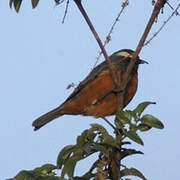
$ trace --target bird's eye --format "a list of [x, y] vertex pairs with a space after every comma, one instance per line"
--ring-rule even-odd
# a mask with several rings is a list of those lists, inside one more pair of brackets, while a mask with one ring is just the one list
[[131, 59], [132, 58], [126, 58], [126, 62], [130, 63]]

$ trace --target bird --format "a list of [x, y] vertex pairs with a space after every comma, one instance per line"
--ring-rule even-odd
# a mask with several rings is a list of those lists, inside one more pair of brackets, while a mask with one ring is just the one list
[[[63, 115], [75, 115], [92, 116], [98, 118], [113, 115], [115, 114], [118, 108], [117, 96], [117, 92], [113, 91], [115, 89], [115, 85], [110, 72], [109, 67], [106, 61], [105, 61], [95, 67], [84, 80], [79, 83], [79, 84], [65, 101], [61, 105], [36, 119], [32, 124], [32, 125], [36, 131], [51, 121]], [[125, 77], [126, 70], [130, 62], [131, 62], [134, 51], [130, 49], [122, 49], [112, 54], [109, 58], [114, 68], [114, 72], [120, 71], [120, 78], [123, 80]], [[123, 102], [124, 107], [131, 101], [135, 94], [137, 89], [138, 81], [138, 70], [139, 64], [148, 63], [144, 60], [141, 60], [138, 55], [135, 64], [130, 74], [130, 78], [125, 90], [124, 95], [124, 104]]]

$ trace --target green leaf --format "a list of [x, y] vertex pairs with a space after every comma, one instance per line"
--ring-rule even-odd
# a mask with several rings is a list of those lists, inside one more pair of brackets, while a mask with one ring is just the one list
[[86, 131], [83, 131], [81, 135], [77, 137], [77, 145], [81, 146], [87, 142], [87, 140], [88, 130], [84, 130]]
[[76, 161], [68, 160], [64, 166], [63, 170], [62, 171], [61, 177], [65, 178], [64, 177], [66, 173], [71, 179], [73, 176], [76, 163]]
[[[22, 0], [17, 0], [18, 2], [16, 4], [14, 3], [14, 6], [16, 11], [18, 14], [22, 2]], [[15, 2], [15, 1], [14, 1]]]
[[133, 175], [131, 176], [136, 176], [144, 180], [147, 180], [143, 174], [138, 170], [134, 168], [126, 168], [122, 170], [121, 169], [121, 173], [120, 171], [122, 177], [127, 176]]
[[94, 140], [97, 135], [97, 134], [90, 130], [88, 130], [87, 138], [90, 142], [94, 142]]
[[142, 140], [138, 134], [134, 131], [131, 131], [131, 130], [127, 132], [124, 132], [125, 135], [135, 142], [141, 145], [145, 145], [144, 144]]
[[54, 0], [56, 4], [59, 4], [61, 0]]
[[51, 173], [53, 169], [54, 170], [58, 168], [54, 165], [50, 164], [46, 164], [42, 166], [34, 169], [34, 170], [36, 173], [45, 175]]
[[46, 175], [38, 174], [37, 172], [33, 171], [28, 171], [22, 170], [24, 171], [20, 171], [15, 177], [11, 179], [6, 179], [9, 180], [59, 180], [59, 177], [52, 175]]
[[102, 144], [96, 144], [94, 145], [93, 145], [92, 149], [97, 152], [98, 151], [102, 153], [104, 155], [108, 157], [109, 154], [107, 153], [109, 152], [107, 146]]
[[136, 149], [129, 149], [123, 148], [123, 150], [121, 152], [121, 159], [122, 159], [130, 155], [137, 154], [145, 154], [143, 152], [135, 150]]
[[92, 128], [90, 128], [94, 131], [98, 131], [102, 134], [101, 138], [101, 142], [100, 143], [112, 146], [118, 148], [119, 148], [119, 145], [115, 138], [114, 138], [110, 135], [109, 134], [103, 126], [98, 124], [91, 124]]
[[32, 0], [32, 7], [35, 8], [39, 2], [39, 0]]
[[61, 169], [62, 166], [70, 156], [73, 151], [73, 149], [76, 147], [73, 145], [69, 145], [65, 147], [60, 151], [60, 152], [57, 158], [57, 167]]
[[115, 122], [116, 128], [121, 129], [125, 126], [124, 125], [118, 118], [115, 118]]
[[155, 117], [149, 114], [145, 114], [147, 115], [144, 115], [141, 119], [142, 124], [145, 124], [151, 127], [158, 128], [159, 129], [163, 129], [164, 127], [163, 123], [158, 119]]
[[126, 114], [126, 116], [130, 121], [132, 118], [133, 116], [135, 118], [136, 117], [136, 113], [133, 111], [129, 110], [125, 110]]
[[111, 137], [113, 136], [107, 135], [104, 137], [104, 140], [102, 144], [106, 144], [119, 149], [119, 145], [115, 138]]
[[19, 180], [32, 179], [38, 178], [36, 177], [38, 176], [34, 173], [36, 172], [23, 170], [19, 172], [15, 177], [15, 178], [12, 179], [17, 180], [15, 179]]
[[10, 8], [12, 8], [12, 5], [14, 0], [10, 0], [9, 3]]
[[101, 125], [97, 124], [91, 124], [91, 131], [98, 131], [102, 134], [101, 138], [101, 142], [99, 143], [109, 145], [114, 147], [119, 148], [119, 145], [115, 138], [114, 138], [110, 135], [108, 133], [105, 128]]
[[13, 3], [14, 5], [14, 7], [17, 13], [18, 13], [22, 2], [22, 0], [11, 0], [10, 2], [10, 6], [11, 8]]
[[131, 116], [128, 111], [126, 112], [122, 110], [118, 110], [116, 114], [116, 117], [118, 121], [119, 121], [123, 124], [129, 123], [131, 119]]
[[133, 111], [139, 116], [141, 116], [142, 113], [148, 105], [153, 104], [157, 104], [155, 102], [145, 101], [147, 102], [143, 102], [138, 105]]
[[105, 128], [101, 125], [99, 124], [91, 124], [91, 127], [93, 127], [89, 130], [93, 131], [97, 131], [102, 132], [100, 133], [104, 136], [109, 135]]
[[79, 153], [76, 153], [65, 162], [64, 167], [62, 171], [61, 176], [61, 177], [65, 178], [64, 177], [66, 173], [71, 179], [73, 177], [74, 171], [77, 161], [78, 161], [84, 158], [84, 156], [82, 152], [77, 152]]
[[130, 124], [129, 128], [131, 131], [135, 131], [136, 132], [137, 131], [137, 127], [136, 124]]
[[141, 124], [138, 125], [137, 128], [138, 129], [143, 132], [143, 131], [147, 131], [151, 129], [152, 127], [146, 124], [141, 123]]

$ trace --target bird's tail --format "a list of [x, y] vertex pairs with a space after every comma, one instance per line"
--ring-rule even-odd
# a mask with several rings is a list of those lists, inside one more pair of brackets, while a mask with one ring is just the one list
[[56, 118], [58, 118], [60, 116], [64, 115], [64, 113], [62, 113], [62, 111], [61, 107], [56, 107], [58, 108], [54, 109], [51, 111], [43, 115], [34, 121], [33, 120], [32, 126], [34, 126], [34, 130], [37, 130], [48, 123]]

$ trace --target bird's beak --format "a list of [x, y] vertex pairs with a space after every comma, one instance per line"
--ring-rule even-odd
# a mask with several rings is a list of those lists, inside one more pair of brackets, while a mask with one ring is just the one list
[[144, 60], [139, 59], [137, 60], [138, 64], [150, 64], [148, 62]]

